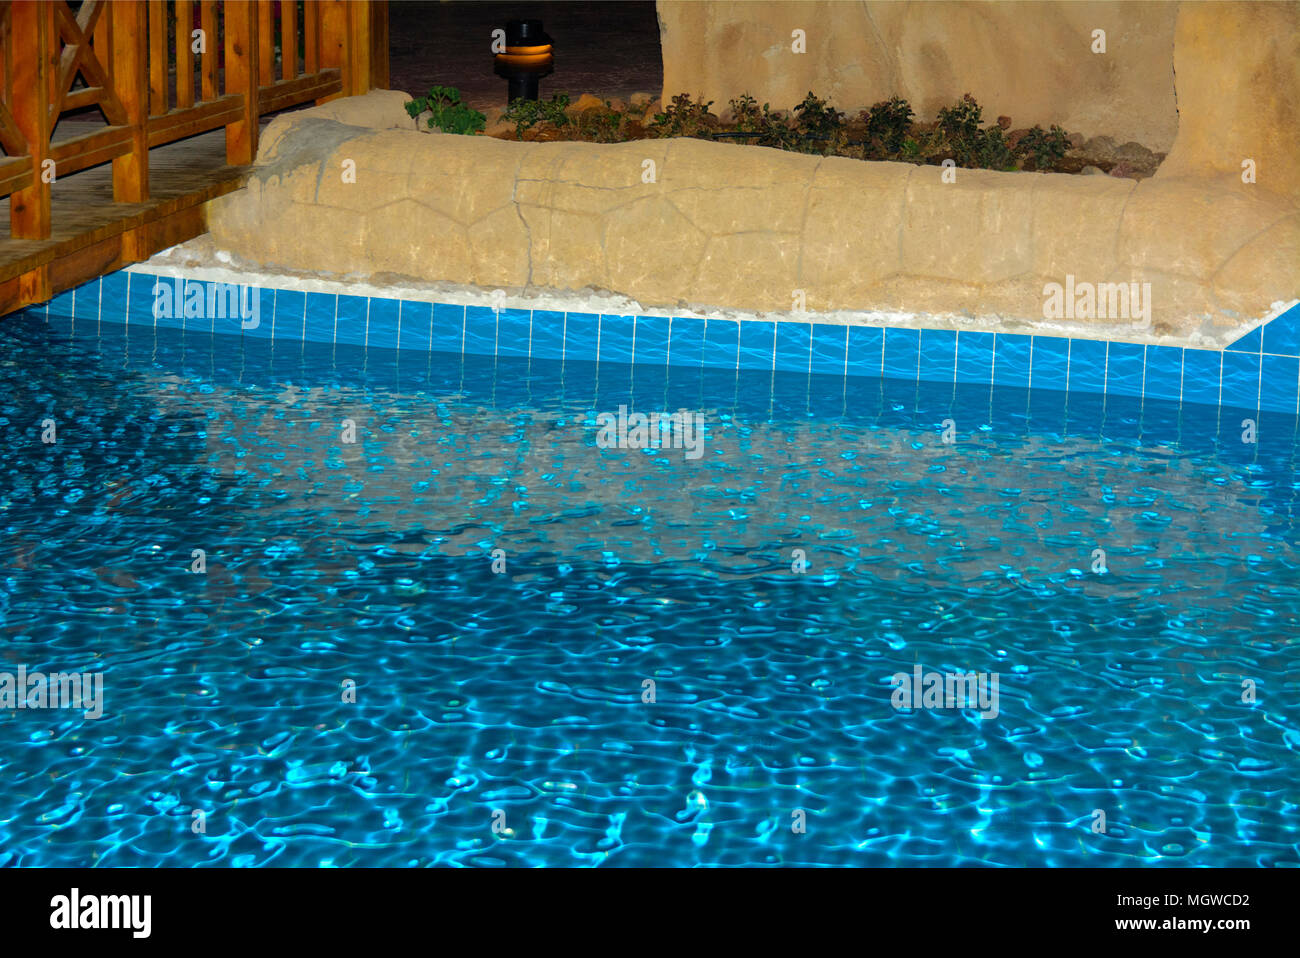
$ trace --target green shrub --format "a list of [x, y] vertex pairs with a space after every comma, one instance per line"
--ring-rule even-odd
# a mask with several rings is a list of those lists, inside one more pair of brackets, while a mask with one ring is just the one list
[[1000, 127], [995, 125], [979, 134], [976, 141], [975, 165], [979, 168], [1003, 171], [1016, 170], [1016, 158]]
[[585, 111], [577, 119], [577, 128], [582, 139], [600, 143], [624, 142], [623, 127], [624, 114], [613, 109], [610, 101], [606, 100], [604, 110], [593, 109]]
[[1064, 157], [1069, 147], [1069, 143], [1065, 131], [1055, 124], [1049, 131], [1044, 131], [1040, 126], [1036, 125], [1021, 138], [1014, 151], [1021, 159], [1025, 168], [1041, 171], [1049, 171], [1055, 169]]
[[846, 138], [843, 113], [830, 107], [826, 102], [809, 91], [804, 100], [794, 108], [799, 136], [799, 149], [806, 152], [820, 152], [828, 154], [843, 148]]
[[979, 125], [982, 119], [982, 109], [968, 92], [954, 107], [940, 109], [937, 116], [937, 129], [942, 134], [944, 147], [951, 153], [959, 166], [970, 168], [978, 166], [978, 161], [983, 152], [984, 144]]
[[680, 137], [685, 136], [708, 137], [710, 128], [709, 119], [709, 109], [713, 101], [701, 102], [693, 102], [689, 94], [680, 94], [672, 98], [671, 104], [664, 112], [655, 114], [650, 127], [657, 137]]
[[919, 156], [919, 144], [908, 136], [914, 112], [906, 100], [896, 96], [889, 100], [878, 102], [862, 114], [862, 119], [865, 123], [871, 154], [888, 157], [896, 156], [901, 154]]
[[459, 91], [453, 87], [436, 86], [431, 88], [426, 96], [416, 98], [404, 106], [408, 114], [414, 118], [427, 111], [431, 113], [427, 125], [431, 128], [437, 127], [446, 133], [469, 134], [481, 132], [485, 129], [486, 116], [462, 103]]
[[729, 101], [729, 107], [731, 111], [736, 132], [749, 133], [761, 132], [763, 125], [763, 118], [767, 105], [761, 111], [753, 97], [746, 93], [740, 97]]
[[503, 116], [506, 121], [516, 123], [516, 138], [522, 138], [523, 131], [539, 124], [549, 124], [558, 128], [569, 124], [569, 118], [566, 111], [570, 101], [567, 94], [555, 94], [547, 101], [518, 98], [510, 103]]

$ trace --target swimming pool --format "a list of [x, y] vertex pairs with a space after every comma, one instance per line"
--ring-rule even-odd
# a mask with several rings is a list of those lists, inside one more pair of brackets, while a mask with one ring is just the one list
[[[103, 673], [103, 718], [67, 709], [0, 710], [0, 865], [1300, 865], [1300, 575], [1296, 416], [1135, 397], [880, 378], [391, 350], [100, 324], [92, 332], [35, 311], [0, 322], [0, 563], [4, 669]], [[703, 452], [601, 446], [599, 413], [691, 411], [703, 420]], [[895, 708], [893, 677], [927, 673], [997, 676], [997, 715], [973, 708]]]

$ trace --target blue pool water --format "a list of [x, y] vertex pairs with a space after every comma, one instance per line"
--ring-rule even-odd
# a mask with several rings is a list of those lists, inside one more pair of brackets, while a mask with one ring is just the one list
[[[95, 335], [26, 314], [0, 322], [0, 671], [102, 671], [104, 717], [53, 709], [0, 710], [0, 865], [1300, 865], [1300, 490], [1295, 416], [1089, 395], [881, 380], [362, 350], [104, 325]], [[598, 448], [595, 414], [625, 405], [646, 412], [684, 408], [704, 414], [705, 454]], [[893, 708], [891, 674], [924, 671], [997, 673], [1000, 711]], [[207, 552], [206, 574], [190, 572], [194, 549]], [[1244, 418], [1255, 420], [1259, 442], [1242, 443]], [[42, 443], [43, 420], [56, 423], [57, 442]], [[357, 442], [342, 442], [343, 420], [356, 422]]]

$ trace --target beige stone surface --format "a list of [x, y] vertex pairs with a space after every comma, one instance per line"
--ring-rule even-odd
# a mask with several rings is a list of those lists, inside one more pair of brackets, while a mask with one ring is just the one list
[[1228, 312], [1246, 317], [1259, 315], [1271, 302], [1269, 290], [1292, 288], [1292, 295], [1297, 295], [1297, 277], [1300, 273], [1300, 214], [1292, 214], [1251, 239], [1233, 254], [1210, 278], [1217, 305]]
[[941, 167], [918, 167], [908, 181], [903, 217], [901, 273], [915, 277], [970, 282], [982, 284], [999, 282], [1030, 273], [1033, 262], [1031, 243], [1031, 184], [1018, 179], [1022, 174], [958, 169], [954, 182], [943, 182]]
[[1152, 269], [1195, 278], [1208, 278], [1247, 242], [1287, 215], [1290, 208], [1279, 199], [1229, 176], [1220, 178], [1152, 179], [1136, 184], [1120, 218], [1117, 250], [1120, 264], [1140, 273]]
[[[265, 268], [521, 290], [608, 291], [646, 308], [732, 309], [788, 315], [799, 290], [813, 312], [893, 310], [961, 317], [998, 329], [1043, 327], [1044, 284], [1054, 282], [1151, 282], [1153, 315], [1077, 321], [1098, 335], [1159, 335], [1190, 342], [1216, 336], [1296, 294], [1300, 267], [1300, 212], [1287, 196], [1244, 184], [1230, 173], [1144, 180], [960, 170], [946, 183], [939, 167], [853, 161], [685, 139], [616, 144], [530, 143], [351, 126], [304, 112], [264, 140], [247, 187], [211, 203], [209, 223], [215, 247]], [[340, 176], [345, 159], [355, 163], [355, 183]]]
[[1228, 173], [1240, 180], [1243, 160], [1254, 159], [1258, 188], [1300, 201], [1300, 3], [1295, 2], [1179, 3], [1174, 52], [1180, 124], [1172, 150], [1156, 174], [1159, 179]]
[[[1174, 26], [1179, 4], [1171, 2], [902, 2], [819, 0], [658, 0], [664, 68], [663, 102], [682, 92], [715, 101], [715, 110], [725, 109], [728, 100], [746, 92], [778, 109], [791, 109], [811, 90], [852, 114], [894, 94], [907, 98], [927, 120], [969, 91], [979, 101], [991, 123], [999, 113], [1011, 116], [1016, 127], [1056, 123], [1086, 135], [1108, 134], [1120, 142], [1135, 140], [1157, 151], [1168, 151], [1177, 131], [1173, 65]], [[1092, 53], [1092, 32], [1105, 29], [1107, 53]], [[807, 53], [792, 52], [792, 30], [805, 30]]]
[[395, 90], [373, 90], [363, 95], [338, 98], [302, 111], [284, 115], [289, 118], [308, 112], [314, 117], [333, 120], [349, 125], [379, 130], [388, 129], [416, 130], [416, 120], [406, 112], [405, 105], [413, 99], [408, 93]]
[[1046, 175], [1033, 177], [1029, 185], [1032, 213], [1033, 271], [1036, 275], [1059, 282], [1068, 274], [1092, 282], [1100, 281], [1118, 266], [1116, 234], [1125, 206], [1137, 185], [1136, 181], [1106, 176], [1082, 176], [1070, 177]]

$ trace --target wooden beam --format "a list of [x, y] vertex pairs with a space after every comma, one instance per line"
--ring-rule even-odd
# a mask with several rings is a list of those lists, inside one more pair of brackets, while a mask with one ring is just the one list
[[148, 116], [150, 92], [146, 43], [148, 24], [145, 0], [117, 0], [110, 7], [113, 23], [112, 77], [132, 135], [131, 151], [113, 160], [113, 195], [116, 202], [143, 202], [149, 196], [149, 170], [146, 125]]
[[63, 140], [51, 146], [50, 155], [55, 161], [61, 176], [103, 163], [131, 152], [135, 140], [134, 131], [130, 126], [112, 126], [79, 136]]
[[305, 76], [290, 80], [282, 80], [262, 88], [259, 92], [261, 109], [265, 114], [311, 100], [315, 100], [336, 95], [342, 91], [342, 81], [339, 71], [331, 69], [322, 71], [314, 76]]
[[[58, 68], [56, 52], [53, 5], [35, 0], [14, 0], [10, 13], [14, 37], [21, 38], [26, 49], [25, 54], [14, 58], [11, 97], [14, 124], [27, 145], [34, 175], [31, 185], [10, 194], [11, 235], [16, 238], [47, 239], [51, 236], [50, 184], [43, 179], [44, 161], [48, 159], [50, 131], [49, 106], [51, 82]], [[49, 279], [34, 277], [37, 290], [43, 289]]]
[[186, 110], [174, 110], [160, 117], [151, 117], [148, 122], [148, 144], [151, 148], [235, 122], [243, 117], [243, 95], [232, 94], [199, 104]]
[[242, 94], [244, 99], [241, 120], [226, 126], [227, 148], [227, 160], [232, 165], [247, 165], [253, 162], [257, 149], [259, 108], [258, 83], [258, 17], [252, 0], [228, 0], [224, 6], [225, 24], [225, 53], [226, 93]]
[[30, 157], [23, 156], [0, 160], [0, 196], [4, 196], [25, 188], [31, 185], [33, 177]]

